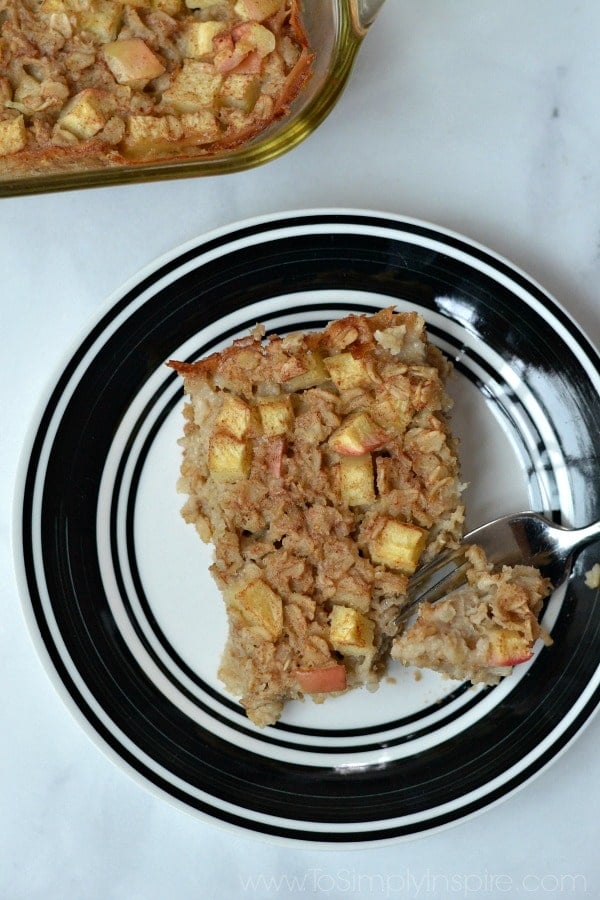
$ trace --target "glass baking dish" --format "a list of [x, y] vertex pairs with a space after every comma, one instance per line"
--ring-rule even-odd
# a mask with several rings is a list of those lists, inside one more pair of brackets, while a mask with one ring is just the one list
[[315, 54], [312, 76], [292, 105], [288, 116], [271, 125], [250, 141], [238, 148], [195, 159], [126, 164], [109, 168], [90, 168], [73, 172], [51, 172], [30, 176], [2, 175], [0, 158], [0, 197], [169, 179], [222, 174], [242, 171], [268, 162], [293, 148], [312, 133], [330, 112], [343, 91], [361, 43], [385, 0], [303, 0], [303, 18], [311, 47]]

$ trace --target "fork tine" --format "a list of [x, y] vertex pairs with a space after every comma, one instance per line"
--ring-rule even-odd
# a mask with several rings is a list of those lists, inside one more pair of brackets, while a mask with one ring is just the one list
[[396, 621], [399, 625], [406, 620], [414, 611], [417, 606], [424, 602], [434, 603], [462, 585], [466, 582], [466, 573], [470, 566], [465, 557], [466, 547], [463, 545], [438, 557], [411, 577], [409, 584], [408, 601], [402, 608], [397, 617]]
[[424, 584], [432, 580], [438, 572], [455, 561], [464, 556], [466, 547], [462, 545], [452, 550], [448, 551], [435, 557], [432, 561], [417, 570], [415, 574], [410, 577], [409, 586], [409, 593], [412, 595]]
[[469, 561], [465, 560], [463, 562], [455, 566], [445, 575], [439, 578], [436, 582], [426, 589], [414, 594], [410, 602], [419, 604], [425, 602], [434, 603], [441, 599], [446, 595], [466, 583], [466, 573], [470, 566]]

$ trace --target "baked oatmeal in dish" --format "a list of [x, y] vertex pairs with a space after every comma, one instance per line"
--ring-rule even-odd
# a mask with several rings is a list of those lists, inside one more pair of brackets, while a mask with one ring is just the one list
[[532, 658], [534, 643], [539, 639], [550, 645], [551, 639], [538, 620], [544, 599], [551, 591], [550, 582], [533, 567], [520, 565], [493, 570], [481, 548], [473, 544], [465, 553], [469, 566], [466, 575], [467, 583], [436, 604], [423, 603], [419, 606], [417, 618], [393, 643], [391, 656], [404, 664], [433, 669], [455, 679], [494, 684], [511, 672], [513, 666]]
[[289, 106], [310, 75], [312, 59], [297, 0], [66, 0], [0, 0], [0, 172], [16, 176], [207, 156], [242, 145], [288, 111]]
[[212, 573], [225, 599], [230, 631], [218, 674], [230, 692], [239, 697], [250, 719], [262, 727], [278, 720], [286, 700], [311, 695], [316, 701], [358, 685], [376, 686], [384, 670], [409, 578], [419, 564], [460, 540], [464, 518], [456, 448], [446, 418], [451, 404], [443, 383], [451, 368], [439, 350], [428, 342], [423, 318], [416, 313], [385, 309], [371, 316], [351, 315], [329, 324], [323, 331], [264, 337], [261, 327], [226, 349], [194, 363], [170, 362], [183, 378], [187, 396], [180, 489], [188, 498], [182, 514], [216, 550]]

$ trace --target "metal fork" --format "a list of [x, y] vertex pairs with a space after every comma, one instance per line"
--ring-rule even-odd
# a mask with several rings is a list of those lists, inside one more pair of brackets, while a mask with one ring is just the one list
[[482, 526], [466, 535], [459, 548], [440, 555], [417, 571], [410, 579], [407, 604], [401, 610], [397, 618], [398, 624], [404, 622], [422, 602], [435, 603], [465, 583], [469, 564], [465, 557], [465, 550], [475, 543], [483, 548], [489, 561], [496, 566], [521, 564], [536, 566], [545, 577], [549, 578], [555, 591], [569, 575], [575, 555], [585, 546], [600, 538], [600, 521], [581, 528], [570, 529], [557, 525], [538, 513], [527, 511], [501, 517]]

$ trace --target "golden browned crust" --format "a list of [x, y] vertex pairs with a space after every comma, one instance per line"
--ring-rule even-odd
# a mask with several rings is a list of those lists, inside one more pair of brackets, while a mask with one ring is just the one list
[[[10, 177], [111, 168], [216, 156], [243, 146], [272, 123], [288, 114], [290, 105], [310, 77], [313, 56], [300, 17], [297, 0], [279, 0], [278, 8], [265, 18], [249, 18], [257, 3], [244, 10], [236, 0], [214, 0], [213, 4], [192, 0], [165, 0], [0, 0], [0, 73], [0, 175]], [[145, 47], [151, 63], [146, 75], [136, 70], [111, 67], [110, 48], [118, 41]], [[192, 30], [200, 26], [214, 27], [214, 37]], [[270, 10], [278, 0], [257, 0]]]

